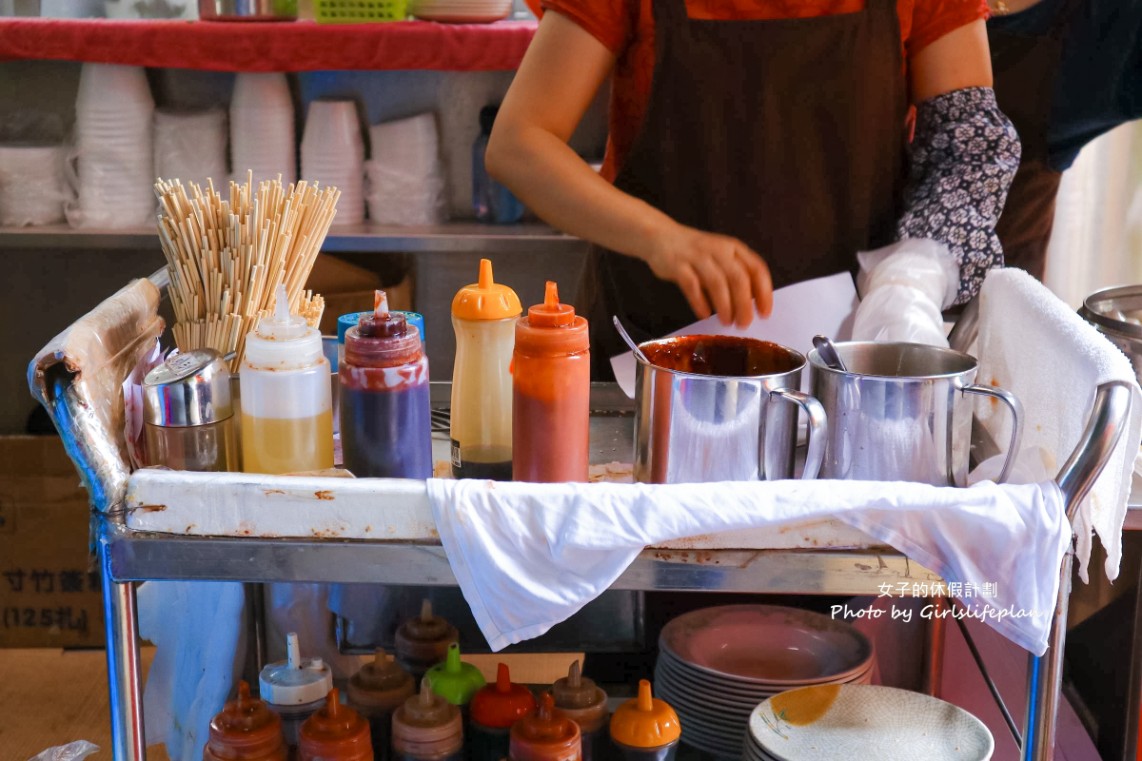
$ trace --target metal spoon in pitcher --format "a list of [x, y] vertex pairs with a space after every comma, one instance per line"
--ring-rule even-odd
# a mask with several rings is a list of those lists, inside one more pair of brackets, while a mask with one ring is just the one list
[[637, 358], [647, 365], [651, 364], [647, 357], [633, 340], [621, 322], [618, 316], [614, 315], [612, 318], [614, 326], [624, 341], [630, 348]]
[[818, 334], [812, 340], [814, 346], [818, 351], [822, 359], [829, 368], [843, 372], [848, 372], [836, 349], [828, 337]]

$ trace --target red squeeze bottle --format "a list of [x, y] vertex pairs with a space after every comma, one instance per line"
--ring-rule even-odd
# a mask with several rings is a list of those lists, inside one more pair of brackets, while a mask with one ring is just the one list
[[574, 721], [554, 716], [554, 700], [550, 692], [542, 694], [537, 714], [519, 720], [511, 727], [509, 761], [581, 761], [581, 734], [578, 726]]
[[590, 358], [587, 319], [576, 315], [573, 306], [560, 303], [556, 283], [547, 281], [544, 303], [530, 307], [527, 316], [517, 320], [512, 364], [513, 386], [513, 480], [543, 482], [584, 482], [588, 480], [589, 452], [589, 434]]
[[512, 683], [508, 666], [499, 662], [496, 681], [481, 688], [475, 693], [469, 705], [471, 726], [471, 734], [469, 740], [469, 761], [500, 761], [509, 754], [509, 730], [518, 720], [534, 713], [537, 705], [533, 695], [524, 685]]
[[328, 693], [325, 705], [304, 722], [299, 733], [299, 761], [374, 761], [369, 724], [363, 717], [350, 707], [339, 702], [339, 690], [335, 688]]
[[203, 761], [287, 761], [287, 750], [283, 736], [281, 718], [261, 700], [251, 697], [248, 683], [242, 680], [239, 684], [237, 699], [226, 704], [223, 710], [212, 719], [209, 730], [209, 739], [203, 751]]

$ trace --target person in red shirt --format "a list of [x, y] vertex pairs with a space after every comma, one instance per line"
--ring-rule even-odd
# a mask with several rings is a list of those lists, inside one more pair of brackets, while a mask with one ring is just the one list
[[[608, 324], [613, 313], [626, 321], [637, 339], [658, 337], [712, 313], [741, 327], [771, 310], [773, 288], [855, 268], [855, 254], [905, 238], [933, 238], [947, 245], [962, 275], [955, 302], [970, 300], [989, 268], [1002, 264], [1002, 253], [993, 231], [1019, 156], [1018, 137], [994, 102], [982, 0], [546, 0], [540, 27], [498, 114], [486, 156], [488, 170], [551, 225], [596, 243], [586, 282], [595, 351], [602, 358], [622, 350]], [[611, 76], [610, 134], [603, 171], [596, 173], [566, 145], [588, 105]], [[907, 116], [915, 105], [915, 140], [909, 149]]]

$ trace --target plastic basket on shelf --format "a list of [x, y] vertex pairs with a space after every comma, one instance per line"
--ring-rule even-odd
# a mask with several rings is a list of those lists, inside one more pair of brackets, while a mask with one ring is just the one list
[[315, 0], [314, 7], [316, 20], [321, 23], [357, 23], [403, 21], [408, 17], [408, 0]]

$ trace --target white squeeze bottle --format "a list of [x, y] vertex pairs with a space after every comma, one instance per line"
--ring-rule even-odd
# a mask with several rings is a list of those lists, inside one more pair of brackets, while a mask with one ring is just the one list
[[320, 332], [307, 326], [304, 319], [290, 313], [285, 286], [278, 285], [273, 315], [262, 320], [246, 338], [244, 361], [240, 371], [241, 417], [241, 444], [244, 472], [278, 474], [326, 469], [334, 466], [330, 366], [323, 353]]
[[516, 322], [522, 310], [519, 298], [511, 288], [494, 282], [491, 261], [483, 258], [480, 263], [478, 283], [460, 288], [452, 303], [452, 320], [456, 336], [456, 350], [451, 401], [451, 462], [453, 477], [503, 480], [512, 480], [512, 379], [510, 368], [514, 347]]

